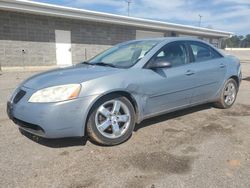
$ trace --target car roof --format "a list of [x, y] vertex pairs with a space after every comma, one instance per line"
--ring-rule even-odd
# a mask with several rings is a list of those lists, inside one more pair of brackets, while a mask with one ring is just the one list
[[218, 52], [222, 55], [223, 55], [218, 49], [208, 42], [197, 38], [191, 37], [164, 37], [160, 38], [154, 38], [140, 39], [129, 41], [128, 42], [138, 41], [136, 42], [144, 41], [158, 41], [158, 44], [162, 43], [166, 43], [178, 41], [195, 41], [200, 42], [204, 44], [206, 44], [217, 51]]
[[165, 44], [172, 42], [179, 41], [192, 41], [196, 42], [195, 41], [205, 44], [209, 46], [214, 50], [218, 52], [221, 56], [225, 56], [225, 54], [220, 50], [211, 44], [203, 40], [192, 37], [164, 37], [160, 38], [153, 38], [139, 39], [127, 41], [119, 44], [117, 45], [122, 45], [135, 42], [151, 41], [155, 41], [156, 43], [156, 45], [154, 46]]
[[199, 39], [192, 37], [162, 37], [160, 38], [152, 38], [142, 39], [132, 40], [135, 41], [152, 41], [150, 40], [154, 41], [165, 42], [180, 41], [186, 40], [191, 41], [195, 41], [204, 42], [204, 40]]

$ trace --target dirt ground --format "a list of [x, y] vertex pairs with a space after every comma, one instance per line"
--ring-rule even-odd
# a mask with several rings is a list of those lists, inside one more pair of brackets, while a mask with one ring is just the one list
[[77, 188], [86, 187], [149, 187], [153, 188], [162, 187], [187, 187], [194, 188], [209, 187], [213, 188], [220, 187], [240, 187], [245, 188], [250, 186], [250, 63], [242, 63], [244, 81], [243, 79], [236, 103], [231, 109], [225, 110], [216, 109], [208, 105], [204, 105], [189, 109], [176, 112], [147, 120], [138, 125], [133, 135], [127, 142], [115, 147], [102, 147], [80, 138], [73, 138], [52, 140], [38, 139], [29, 134], [25, 135], [21, 134], [16, 126], [7, 117], [5, 111], [7, 99], [12, 91], [23, 79], [36, 73], [27, 71], [19, 72], [0, 72], [0, 187], [73, 187]]

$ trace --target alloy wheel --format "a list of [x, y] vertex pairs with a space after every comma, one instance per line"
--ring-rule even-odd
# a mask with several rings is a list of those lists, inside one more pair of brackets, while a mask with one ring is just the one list
[[131, 116], [130, 112], [127, 106], [122, 101], [114, 99], [106, 102], [100, 106], [99, 107], [96, 112], [95, 117], [95, 124], [99, 132], [105, 137], [113, 139], [118, 138], [125, 134], [130, 124]]
[[234, 102], [236, 98], [237, 90], [235, 85], [231, 82], [229, 82], [226, 86], [224, 92], [224, 102], [228, 105], [232, 105]]

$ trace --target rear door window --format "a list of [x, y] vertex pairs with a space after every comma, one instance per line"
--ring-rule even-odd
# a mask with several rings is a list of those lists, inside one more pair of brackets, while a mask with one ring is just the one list
[[193, 56], [193, 61], [196, 62], [201, 62], [211, 60], [213, 59], [222, 57], [219, 53], [214, 50], [209, 46], [205, 44], [198, 42], [189, 42], [190, 48], [191, 48], [191, 52]]

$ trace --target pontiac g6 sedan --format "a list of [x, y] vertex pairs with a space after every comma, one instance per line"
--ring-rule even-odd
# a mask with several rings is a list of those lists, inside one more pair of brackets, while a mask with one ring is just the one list
[[20, 129], [42, 137], [51, 138], [88, 136], [94, 142], [105, 145], [115, 145], [126, 141], [131, 135], [136, 124], [147, 118], [189, 107], [205, 103], [212, 103], [221, 108], [230, 108], [235, 101], [241, 80], [240, 62], [234, 57], [225, 55], [209, 44], [199, 40], [187, 38], [163, 38], [159, 39], [136, 40], [119, 44], [107, 50], [88, 61], [70, 67], [57, 69], [36, 75], [22, 82], [12, 95], [7, 104], [7, 111], [10, 118], [18, 125]]

